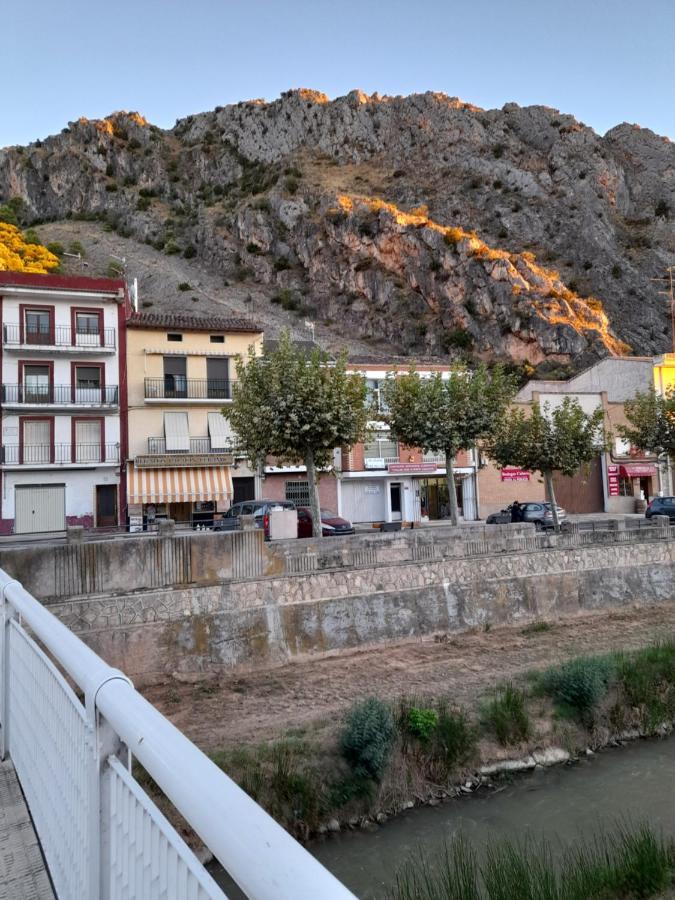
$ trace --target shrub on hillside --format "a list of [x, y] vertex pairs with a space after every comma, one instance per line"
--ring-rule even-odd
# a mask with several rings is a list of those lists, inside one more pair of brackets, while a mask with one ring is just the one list
[[412, 707], [408, 711], [402, 724], [408, 734], [425, 744], [429, 742], [438, 725], [438, 714], [434, 709], [426, 708]]
[[434, 749], [435, 755], [442, 759], [449, 770], [466, 763], [476, 751], [477, 739], [476, 729], [472, 726], [465, 712], [461, 709], [455, 710], [449, 708], [441, 703], [438, 708], [438, 722], [434, 734]]
[[381, 780], [391, 751], [395, 735], [394, 718], [390, 708], [376, 697], [369, 697], [351, 708], [347, 715], [340, 739], [341, 753], [356, 775], [369, 777], [377, 781]]

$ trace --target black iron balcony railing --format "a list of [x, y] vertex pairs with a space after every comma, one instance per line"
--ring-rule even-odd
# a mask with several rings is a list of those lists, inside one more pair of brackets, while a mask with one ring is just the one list
[[52, 445], [42, 444], [5, 444], [0, 449], [0, 458], [3, 464], [10, 465], [75, 464], [83, 464], [87, 465], [105, 463], [120, 463], [120, 448], [118, 443], [77, 443], [73, 444], [63, 443], [57, 443]]
[[189, 438], [189, 450], [166, 450], [166, 437], [148, 437], [148, 454], [153, 455], [157, 454], [176, 453], [205, 454], [210, 453], [222, 453], [233, 454], [239, 450], [238, 446], [233, 442], [228, 443], [226, 447], [213, 447], [209, 436], [203, 437]]
[[116, 332], [115, 328], [89, 329], [79, 327], [73, 328], [69, 326], [22, 326], [18, 324], [3, 324], [3, 342], [6, 346], [23, 345], [44, 346], [65, 348], [74, 347], [115, 349], [116, 344]]
[[119, 393], [117, 385], [97, 386], [67, 385], [33, 384], [4, 384], [1, 389], [2, 402], [7, 405], [65, 405], [100, 406], [117, 406], [119, 402]]
[[231, 389], [232, 381], [228, 379], [189, 379], [185, 377], [176, 375], [167, 375], [163, 377], [145, 377], [145, 399], [154, 399], [221, 400], [231, 399]]

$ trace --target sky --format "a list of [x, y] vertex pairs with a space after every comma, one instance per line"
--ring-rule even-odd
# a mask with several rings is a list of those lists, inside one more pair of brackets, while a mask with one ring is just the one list
[[157, 126], [171, 127], [177, 118], [241, 100], [262, 97], [270, 101], [289, 88], [309, 87], [336, 98], [355, 88], [390, 95], [438, 90], [485, 108], [501, 107], [506, 102], [547, 105], [572, 114], [601, 133], [626, 120], [675, 139], [675, 0], [417, 0], [171, 0], [121, 0], [104, 4], [98, 0], [33, 0], [29, 4], [0, 0], [0, 56], [3, 62], [3, 97], [0, 109], [0, 146], [25, 143], [55, 133], [78, 117], [99, 118], [119, 109], [137, 110]]

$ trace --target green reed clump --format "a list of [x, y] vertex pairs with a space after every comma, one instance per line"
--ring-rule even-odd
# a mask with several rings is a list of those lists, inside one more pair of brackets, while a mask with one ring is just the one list
[[376, 697], [370, 697], [352, 706], [347, 714], [340, 738], [340, 748], [343, 756], [356, 775], [368, 777], [380, 782], [383, 775], [392, 749], [396, 731], [395, 721], [390, 707]]
[[532, 732], [530, 717], [526, 708], [526, 696], [523, 690], [509, 683], [497, 689], [494, 696], [483, 706], [481, 719], [483, 726], [494, 734], [500, 744], [505, 745], [517, 743], [528, 739]]
[[651, 729], [666, 720], [672, 720], [675, 716], [675, 641], [667, 640], [642, 649], [630, 654], [622, 654], [616, 657], [617, 678], [627, 703], [638, 710], [644, 727]]
[[675, 870], [675, 854], [672, 841], [664, 839], [645, 823], [634, 828], [622, 826], [568, 850], [557, 859], [550, 844], [546, 841], [502, 842], [491, 843], [480, 856], [462, 835], [456, 836], [435, 856], [422, 855], [404, 865], [397, 875], [395, 887], [389, 894], [390, 900], [603, 900], [656, 897], [672, 883]]

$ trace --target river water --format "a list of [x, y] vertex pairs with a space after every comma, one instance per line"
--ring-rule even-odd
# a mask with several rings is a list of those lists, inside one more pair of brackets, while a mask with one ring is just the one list
[[[373, 831], [355, 830], [329, 836], [310, 845], [309, 850], [362, 900], [381, 900], [395, 880], [396, 870], [421, 847], [431, 852], [459, 829], [478, 845], [492, 837], [510, 837], [543, 836], [565, 845], [604, 826], [612, 827], [618, 820], [647, 821], [667, 833], [675, 835], [675, 742], [674, 738], [660, 740], [638, 741], [621, 748], [601, 752], [576, 764], [536, 770], [516, 777], [511, 784], [497, 792], [482, 792], [433, 807], [414, 808]], [[231, 898], [238, 896], [227, 881], [213, 872]]]

